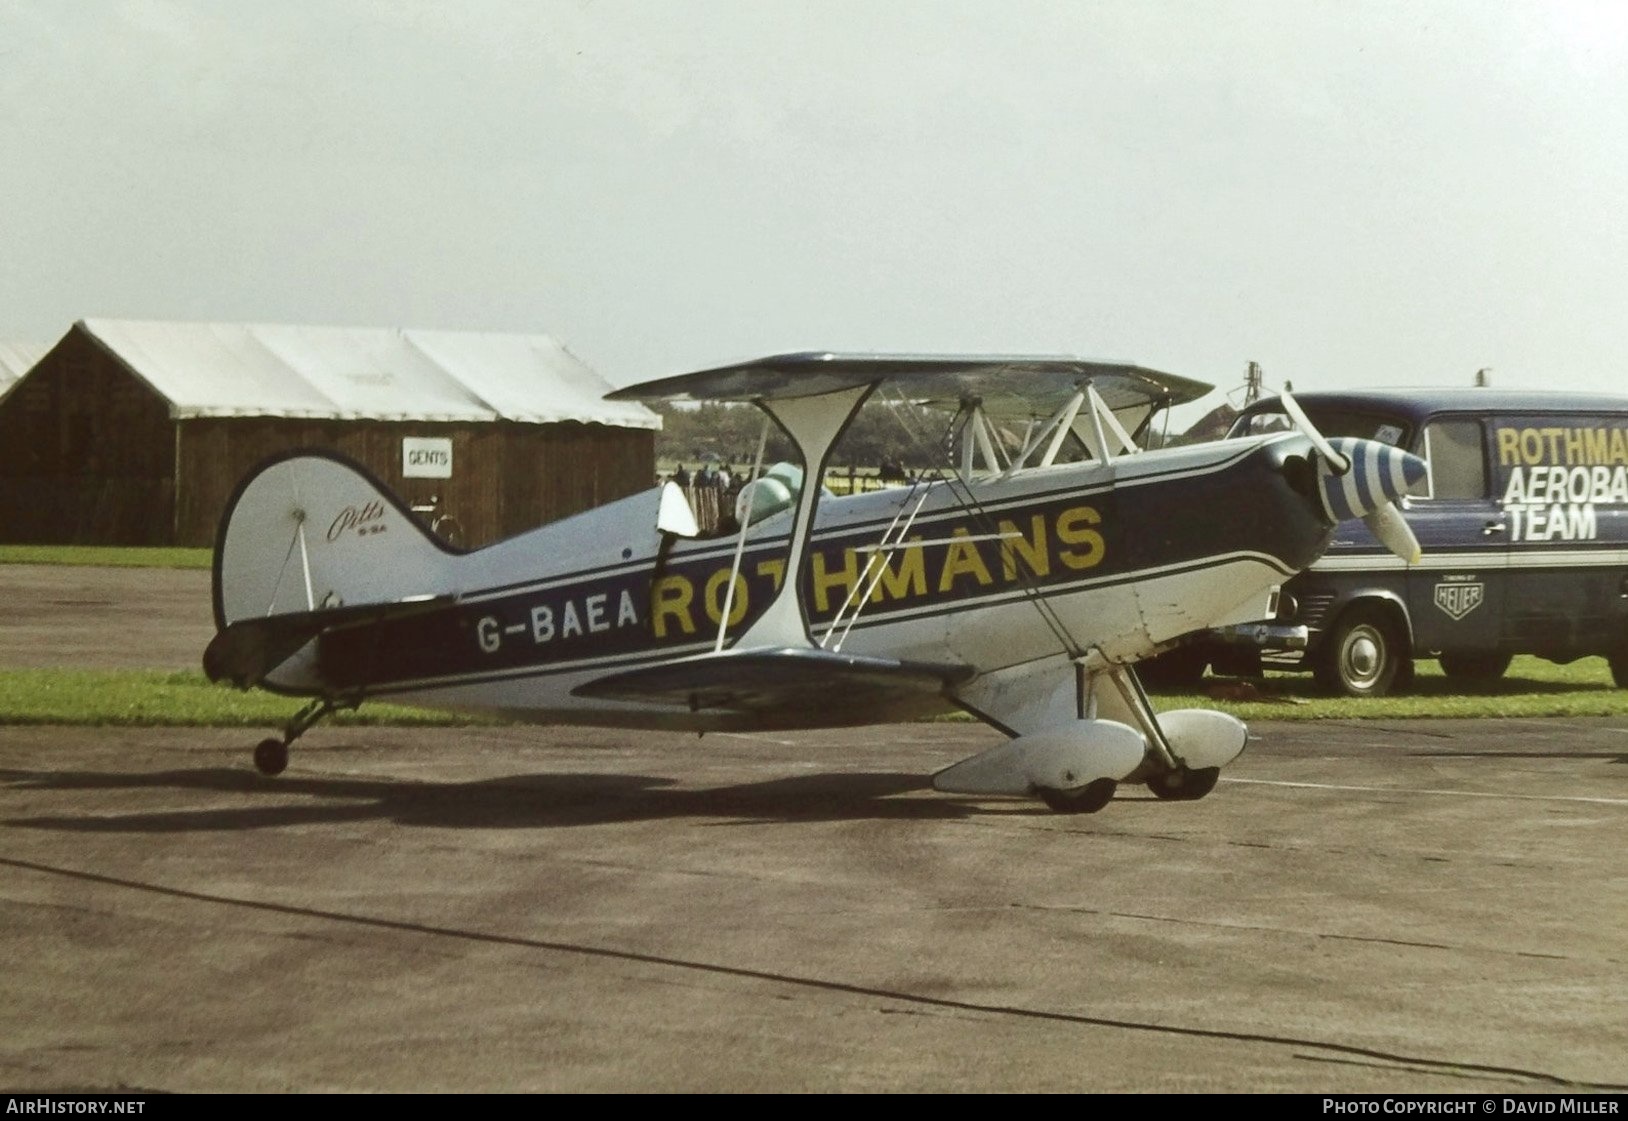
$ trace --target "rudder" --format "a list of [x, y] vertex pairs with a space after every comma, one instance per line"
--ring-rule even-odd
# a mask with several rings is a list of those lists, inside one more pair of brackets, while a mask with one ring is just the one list
[[279, 456], [263, 463], [238, 485], [219, 526], [214, 559], [213, 596], [217, 629], [247, 619], [450, 593], [457, 554], [431, 536], [396, 495], [358, 464], [330, 451], [303, 451]]

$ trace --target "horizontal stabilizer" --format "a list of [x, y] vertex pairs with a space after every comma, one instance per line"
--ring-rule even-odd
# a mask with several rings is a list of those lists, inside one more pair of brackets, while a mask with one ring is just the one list
[[975, 672], [967, 665], [906, 662], [893, 659], [835, 653], [817, 649], [788, 647], [724, 651], [608, 675], [576, 687], [572, 694], [590, 698], [688, 706], [692, 711], [711, 710], [753, 711], [827, 709], [836, 704], [857, 709], [886, 702], [942, 695], [946, 689], [969, 680]]
[[213, 682], [226, 681], [243, 690], [258, 685], [271, 672], [315, 638], [326, 632], [420, 614], [453, 603], [455, 595], [412, 597], [394, 602], [356, 605], [243, 619], [220, 630], [205, 651], [203, 663], [206, 675]]

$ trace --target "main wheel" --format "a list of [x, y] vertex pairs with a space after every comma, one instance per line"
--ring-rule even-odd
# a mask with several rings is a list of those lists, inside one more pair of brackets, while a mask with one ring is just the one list
[[1328, 691], [1354, 697], [1384, 696], [1400, 681], [1405, 683], [1410, 675], [1403, 672], [1404, 662], [1411, 670], [1411, 657], [1404, 647], [1404, 638], [1393, 618], [1382, 610], [1358, 605], [1347, 610], [1321, 644], [1314, 658], [1313, 669], [1318, 683]]
[[288, 746], [282, 740], [269, 738], [260, 742], [254, 750], [253, 757], [255, 766], [260, 773], [267, 776], [276, 776], [286, 769], [289, 758]]
[[1192, 770], [1185, 769], [1153, 776], [1148, 779], [1146, 785], [1155, 796], [1162, 800], [1198, 800], [1210, 793], [1217, 784], [1220, 772], [1219, 766]]
[[1469, 681], [1493, 681], [1503, 676], [1512, 661], [1512, 654], [1443, 651], [1438, 658], [1443, 672], [1447, 678]]
[[1117, 781], [1105, 778], [1096, 780], [1080, 788], [1072, 790], [1063, 790], [1052, 788], [1041, 788], [1036, 792], [1042, 801], [1054, 812], [1073, 814], [1097, 812], [1111, 801], [1116, 791]]

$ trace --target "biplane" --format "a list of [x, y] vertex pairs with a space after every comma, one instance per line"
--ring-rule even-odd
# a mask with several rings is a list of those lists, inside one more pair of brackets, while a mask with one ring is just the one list
[[[239, 485], [219, 528], [212, 584], [218, 633], [203, 658], [210, 679], [308, 698], [306, 707], [253, 754], [258, 770], [273, 775], [287, 767], [290, 744], [326, 714], [373, 699], [542, 722], [699, 731], [807, 728], [896, 722], [960, 709], [1006, 737], [988, 749], [933, 775], [938, 791], [1037, 798], [1060, 812], [1096, 812], [1123, 783], [1143, 784], [1162, 800], [1201, 799], [1247, 744], [1244, 723], [1206, 708], [1155, 712], [1132, 667], [1193, 630], [1272, 617], [1278, 585], [1320, 556], [1339, 520], [1364, 516], [1396, 552], [1418, 554], [1393, 504], [1426, 470], [1422, 460], [1374, 440], [1326, 441], [1301, 414], [1296, 432], [1148, 450], [1145, 435], [1159, 410], [1201, 397], [1210, 385], [1133, 365], [1057, 357], [864, 355], [798, 352], [658, 380], [613, 392], [612, 399], [749, 402], [764, 413], [764, 435], [729, 536], [701, 534], [683, 492], [671, 482], [470, 552], [438, 542], [384, 484], [332, 452], [288, 453], [264, 463]], [[943, 472], [879, 491], [836, 497], [820, 484], [838, 441], [864, 403], [875, 398], [911, 415], [949, 419], [923, 442], [945, 452]], [[763, 464], [771, 426], [795, 449], [796, 463]]]

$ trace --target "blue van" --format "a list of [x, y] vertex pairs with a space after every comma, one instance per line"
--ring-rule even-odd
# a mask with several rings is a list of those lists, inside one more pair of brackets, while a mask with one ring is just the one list
[[[1167, 683], [1191, 682], [1212, 662], [1218, 672], [1259, 673], [1263, 656], [1272, 667], [1309, 669], [1330, 692], [1371, 697], [1408, 687], [1416, 658], [1437, 658], [1447, 677], [1485, 681], [1502, 675], [1514, 654], [1534, 654], [1562, 664], [1594, 654], [1608, 659], [1616, 685], [1628, 687], [1628, 396], [1468, 389], [1296, 393], [1294, 398], [1325, 437], [1354, 436], [1390, 442], [1426, 459], [1430, 474], [1400, 506], [1423, 550], [1422, 562], [1410, 566], [1385, 549], [1359, 520], [1339, 524], [1326, 556], [1284, 585], [1276, 618], [1192, 636], [1187, 644], [1154, 661], [1152, 680]], [[1278, 398], [1256, 401], [1238, 416], [1228, 436], [1253, 435], [1292, 427]]]

